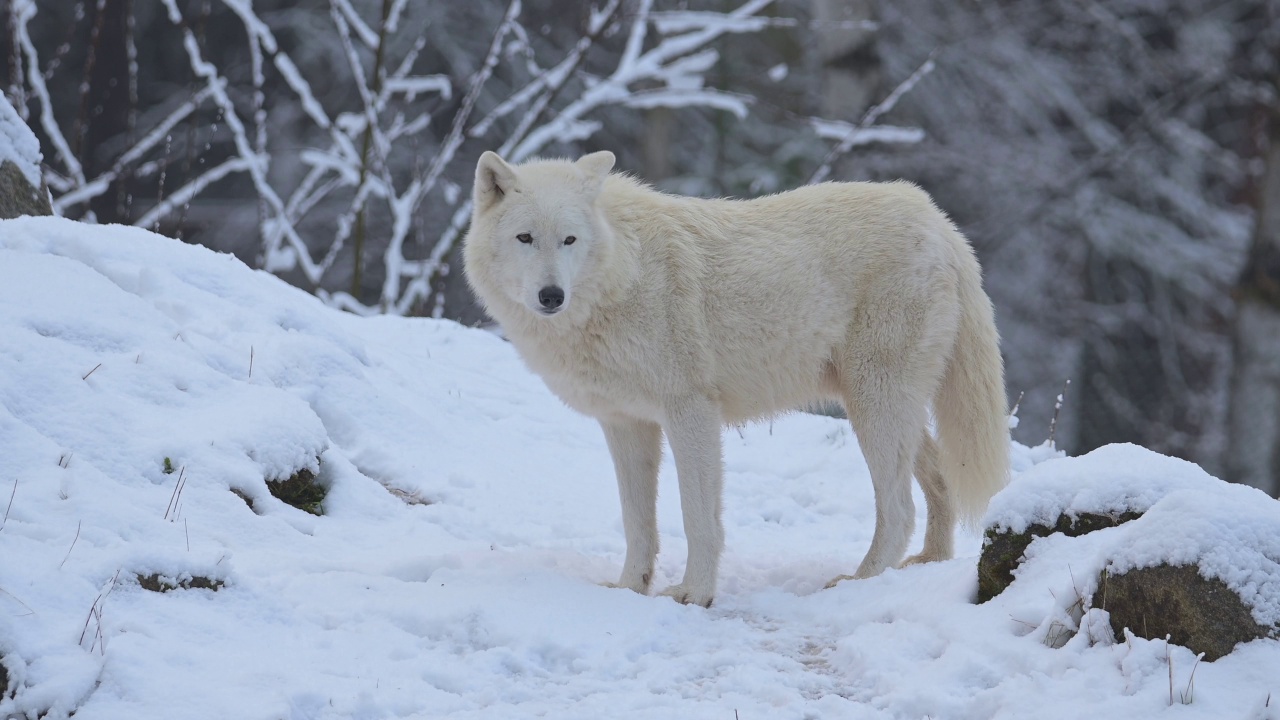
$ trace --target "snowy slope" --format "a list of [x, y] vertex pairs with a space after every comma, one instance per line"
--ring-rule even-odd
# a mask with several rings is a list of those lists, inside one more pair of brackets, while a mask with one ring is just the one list
[[[1166, 644], [1136, 639], [1121, 645], [1087, 629], [1056, 650], [1044, 641], [1071, 601], [1055, 584], [1068, 574], [1021, 577], [1003, 597], [975, 606], [977, 536], [958, 537], [960, 558], [820, 590], [830, 577], [853, 570], [870, 540], [873, 518], [870, 484], [853, 435], [842, 421], [802, 414], [726, 433], [728, 547], [715, 606], [708, 610], [599, 586], [617, 576], [625, 549], [610, 460], [596, 425], [562, 406], [494, 335], [441, 321], [351, 317], [231, 258], [131, 228], [86, 226], [50, 217], [0, 221], [0, 507], [0, 656], [17, 691], [0, 701], [0, 717], [98, 718], [742, 718], [1076, 718], [1081, 717], [1280, 718], [1280, 642], [1254, 642], [1196, 670], [1194, 703], [1170, 708]], [[685, 551], [670, 456], [663, 466], [657, 588], [680, 579]], [[321, 518], [271, 498], [265, 482], [311, 468], [330, 489]], [[149, 574], [222, 580], [220, 590], [147, 591], [134, 578]], [[1189, 650], [1170, 649], [1180, 691], [1194, 662]], [[1022, 471], [1054, 454], [1015, 446], [1015, 466]]]

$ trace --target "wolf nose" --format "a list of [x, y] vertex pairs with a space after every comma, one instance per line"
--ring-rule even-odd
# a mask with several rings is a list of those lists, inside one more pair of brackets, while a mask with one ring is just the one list
[[550, 310], [558, 310], [564, 301], [564, 292], [559, 286], [548, 286], [541, 289], [538, 294], [539, 301], [543, 308]]

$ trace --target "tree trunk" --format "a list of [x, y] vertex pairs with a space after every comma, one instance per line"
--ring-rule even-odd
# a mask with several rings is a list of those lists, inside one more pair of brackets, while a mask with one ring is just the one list
[[1249, 259], [1236, 289], [1237, 313], [1233, 328], [1234, 351], [1228, 448], [1224, 464], [1229, 480], [1255, 486], [1273, 495], [1280, 495], [1280, 105], [1272, 105], [1268, 119], [1267, 146], [1263, 153], [1265, 168], [1258, 194], [1255, 233]]

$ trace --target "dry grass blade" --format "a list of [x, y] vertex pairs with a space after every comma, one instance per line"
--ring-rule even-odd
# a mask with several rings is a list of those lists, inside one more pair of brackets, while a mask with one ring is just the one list
[[18, 482], [18, 478], [16, 476], [14, 479], [13, 487], [3, 520], [0, 524], [0, 530], [2, 530], [7, 523], [14, 499]]
[[163, 519], [168, 520], [176, 520], [177, 516], [177, 510], [181, 495], [186, 483], [185, 472], [185, 464], [179, 469], [179, 476], [164, 515]]
[[1198, 654], [1185, 690], [1180, 693], [1182, 704], [1187, 705], [1192, 704], [1194, 696], [1194, 679], [1196, 670], [1204, 656], [1206, 654], [1202, 652]]
[[64, 559], [59, 565], [59, 569], [61, 569], [69, 557], [78, 539], [80, 534], [82, 521], [78, 521], [75, 536], [71, 545]]
[[98, 626], [95, 631], [94, 641], [90, 649], [91, 652], [97, 645], [97, 641], [102, 638], [101, 621], [101, 609], [100, 605], [114, 588], [120, 574], [120, 570], [118, 569], [111, 580], [107, 588], [99, 592], [92, 604], [87, 615], [85, 623], [80, 637], [77, 643], [83, 646], [83, 641], [88, 633], [88, 627], [90, 620], [98, 619]]
[[37, 613], [31, 607], [15, 595], [0, 587], [0, 593], [9, 597], [19, 604], [29, 612], [17, 617], [23, 617], [27, 615], [34, 615]]

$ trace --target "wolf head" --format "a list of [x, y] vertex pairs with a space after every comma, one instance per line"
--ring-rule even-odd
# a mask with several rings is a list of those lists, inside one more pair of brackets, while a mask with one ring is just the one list
[[549, 318], [570, 310], [581, 281], [601, 255], [596, 245], [605, 241], [594, 204], [616, 159], [612, 153], [604, 151], [584, 156], [577, 161], [534, 161], [514, 167], [492, 152], [484, 152], [477, 165], [473, 195], [473, 221], [464, 248], [464, 264], [469, 281], [491, 313], [505, 300], [539, 317]]

